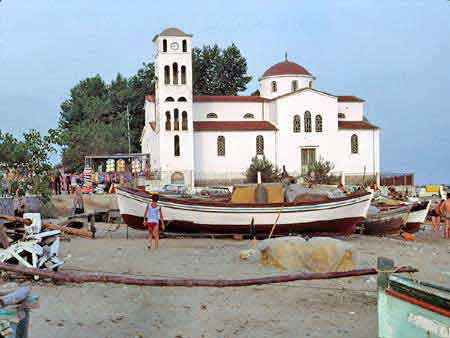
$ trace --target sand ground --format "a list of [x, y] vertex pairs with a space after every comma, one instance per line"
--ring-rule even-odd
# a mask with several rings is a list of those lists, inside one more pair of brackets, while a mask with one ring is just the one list
[[[31, 313], [31, 337], [46, 338], [149, 337], [176, 338], [219, 337], [223, 338], [242, 337], [365, 337], [377, 337], [376, 279], [372, 276], [325, 281], [292, 282], [284, 284], [225, 289], [209, 288], [173, 288], [143, 287], [97, 284], [71, 285], [57, 285], [40, 282], [33, 284], [33, 291], [40, 296], [40, 308]], [[62, 242], [61, 256], [66, 262], [62, 270], [104, 271], [157, 277], [164, 276], [239, 278], [265, 276], [281, 272], [260, 265], [254, 262], [240, 262], [239, 251], [248, 247], [247, 241], [207, 239], [162, 239], [159, 251], [146, 251], [145, 233], [130, 230], [130, 238], [126, 240], [124, 227], [112, 233], [106, 231], [115, 225], [100, 225], [99, 238], [92, 240], [73, 238], [68, 242]], [[383, 238], [355, 235], [345, 240], [352, 244], [358, 254], [358, 267], [375, 267], [377, 255], [394, 258], [398, 265], [411, 265], [421, 270], [416, 277], [445, 284], [450, 284], [450, 273], [449, 257], [450, 243], [444, 240], [432, 241], [428, 230], [418, 234], [416, 242], [407, 242], [399, 238]]]

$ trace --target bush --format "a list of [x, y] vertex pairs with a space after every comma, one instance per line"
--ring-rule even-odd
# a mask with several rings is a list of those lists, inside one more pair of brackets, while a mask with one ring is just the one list
[[280, 173], [278, 168], [274, 167], [272, 163], [264, 156], [260, 157], [256, 156], [252, 158], [251, 163], [249, 167], [245, 173], [246, 179], [248, 183], [257, 183], [257, 172], [261, 172], [261, 179], [263, 183], [270, 182], [275, 182], [280, 180]]
[[313, 164], [309, 166], [307, 172], [302, 176], [306, 182], [320, 184], [333, 184], [336, 182], [337, 178], [330, 173], [334, 169], [334, 165], [331, 161], [326, 161], [322, 158], [318, 159], [320, 160], [314, 162]]

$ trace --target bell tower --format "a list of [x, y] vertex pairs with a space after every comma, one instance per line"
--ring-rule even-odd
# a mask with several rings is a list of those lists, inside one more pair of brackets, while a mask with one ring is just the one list
[[157, 78], [155, 90], [155, 96], [157, 119], [159, 126], [160, 168], [162, 172], [162, 181], [169, 183], [183, 183], [190, 186], [194, 186], [194, 146], [192, 76], [192, 35], [187, 34], [177, 28], [167, 28], [153, 38], [155, 48], [155, 71]]

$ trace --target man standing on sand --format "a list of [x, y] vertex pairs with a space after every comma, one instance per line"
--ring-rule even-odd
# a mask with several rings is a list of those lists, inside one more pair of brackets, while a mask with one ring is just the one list
[[445, 239], [449, 239], [450, 237], [450, 193], [447, 193], [447, 199], [441, 204], [440, 209], [440, 215], [444, 218], [445, 224]]

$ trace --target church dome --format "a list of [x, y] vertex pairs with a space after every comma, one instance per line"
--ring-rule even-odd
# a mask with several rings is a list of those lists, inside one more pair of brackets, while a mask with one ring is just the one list
[[164, 29], [162, 32], [154, 36], [153, 41], [154, 41], [159, 37], [165, 37], [163, 36], [170, 37], [192, 37], [192, 34], [188, 34], [184, 32], [178, 28], [174, 27], [171, 27]]
[[284, 61], [276, 64], [267, 69], [264, 73], [262, 77], [276, 76], [285, 75], [301, 75], [312, 76], [312, 74], [307, 70], [303, 67], [299, 65], [296, 63], [286, 60]]

